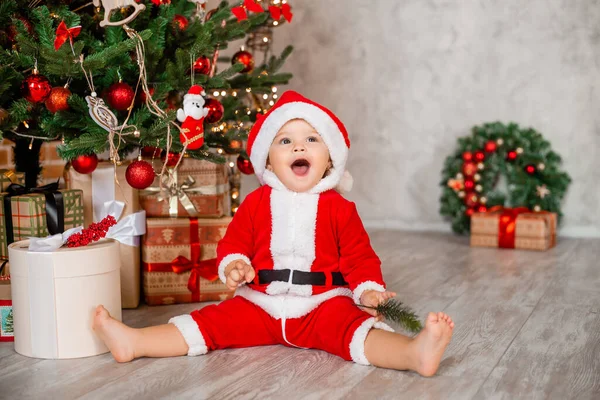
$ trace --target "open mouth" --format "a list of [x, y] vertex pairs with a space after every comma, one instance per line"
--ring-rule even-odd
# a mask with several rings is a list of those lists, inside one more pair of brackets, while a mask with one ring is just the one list
[[310, 163], [307, 160], [303, 159], [298, 159], [293, 162], [291, 166], [293, 172], [298, 176], [305, 176], [308, 172], [310, 167]]

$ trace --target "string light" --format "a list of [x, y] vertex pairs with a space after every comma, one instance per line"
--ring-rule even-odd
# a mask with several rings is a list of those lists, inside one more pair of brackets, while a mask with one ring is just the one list
[[272, 98], [273, 96], [273, 99], [277, 99], [278, 98], [277, 94], [273, 94]]
[[251, 92], [251, 88], [246, 88], [246, 92], [250, 93]]
[[276, 93], [278, 89], [277, 88], [275, 85], [274, 87], [271, 88], [273, 89], [271, 89], [273, 93]]
[[267, 37], [263, 37], [263, 42], [267, 43], [269, 40]]
[[235, 91], [234, 90], [232, 94], [235, 98], [237, 96], [237, 92]]
[[266, 94], [264, 94], [263, 97], [263, 99], [266, 99], [264, 100], [268, 99], [268, 95]]
[[219, 154], [223, 154], [224, 153], [223, 149], [219, 148], [218, 147], [217, 151]]
[[279, 24], [278, 21], [274, 21], [273, 24], [275, 26], [277, 26]]
[[272, 99], [269, 103], [270, 106], [273, 106], [274, 105], [274, 101]]
[[226, 95], [226, 91], [222, 91], [221, 94], [221, 96], [225, 96]]
[[233, 168], [235, 164], [232, 162], [230, 162], [229, 165], [229, 167]]
[[213, 94], [215, 96], [219, 96], [219, 91], [214, 91]]

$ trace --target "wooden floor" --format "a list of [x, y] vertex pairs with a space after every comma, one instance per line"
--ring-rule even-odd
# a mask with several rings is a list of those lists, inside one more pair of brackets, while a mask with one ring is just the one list
[[[219, 351], [204, 356], [163, 359], [141, 359], [125, 364], [118, 364], [108, 355], [76, 360], [59, 361], [31, 359], [15, 354], [11, 343], [0, 343], [0, 399], [72, 399], [171, 398], [182, 399], [267, 398], [302, 399], [312, 398], [341, 399], [387, 398], [428, 399], [599, 399], [600, 393], [600, 240], [562, 239], [557, 247], [547, 252], [535, 252], [469, 248], [467, 238], [435, 233], [408, 233], [376, 231], [371, 233], [373, 245], [381, 258], [388, 287], [399, 293], [399, 299], [411, 305], [422, 315], [431, 310], [448, 312], [456, 323], [455, 334], [437, 375], [432, 378], [423, 378], [414, 373], [379, 369], [354, 364], [320, 351], [291, 349], [279, 346]], [[172, 316], [191, 311], [195, 305], [157, 306], [124, 311], [124, 322], [137, 327], [166, 322]]]

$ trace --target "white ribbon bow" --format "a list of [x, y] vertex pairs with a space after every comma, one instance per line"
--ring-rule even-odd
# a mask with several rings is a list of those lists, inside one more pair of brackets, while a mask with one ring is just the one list
[[40, 252], [50, 252], [56, 250], [64, 245], [67, 241], [70, 236], [83, 230], [83, 227], [76, 227], [68, 230], [63, 233], [56, 234], [45, 238], [31, 237], [27, 238], [30, 240], [29, 251]]

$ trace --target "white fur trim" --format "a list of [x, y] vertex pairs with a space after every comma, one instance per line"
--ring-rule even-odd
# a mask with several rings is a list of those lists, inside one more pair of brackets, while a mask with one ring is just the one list
[[376, 322], [376, 318], [372, 317], [363, 322], [356, 330], [353, 335], [350, 345], [350, 355], [353, 361], [362, 365], [371, 365], [371, 364], [366, 357], [364, 350], [364, 346], [367, 335], [372, 328], [380, 329], [392, 332], [395, 332], [390, 326], [382, 322]]
[[308, 297], [304, 297], [291, 295], [269, 295], [253, 289], [247, 286], [242, 286], [236, 290], [235, 295], [243, 297], [262, 308], [266, 312], [275, 319], [279, 321], [284, 315], [287, 319], [298, 318], [308, 314], [322, 303], [327, 300], [337, 296], [343, 296], [352, 297], [352, 292], [346, 288], [336, 288], [320, 294]]
[[[272, 220], [272, 226], [270, 248], [275, 270], [288, 269], [295, 271], [309, 272], [315, 259], [315, 239], [317, 211], [319, 198], [319, 194], [300, 193], [274, 190], [271, 191], [270, 204]], [[312, 295], [312, 285], [292, 285], [290, 275], [290, 282], [272, 282], [267, 288], [267, 293], [272, 295], [279, 294], [294, 294], [307, 297]]]
[[205, 102], [204, 98], [202, 96], [207, 94], [204, 92], [202, 92], [202, 95], [193, 94], [189, 94], [189, 93], [184, 95], [184, 103], [187, 103], [193, 101], [198, 101], [202, 100], [203, 104]]
[[[218, 267], [218, 271], [219, 277], [223, 283], [226, 283], [225, 268], [233, 261], [240, 259], [244, 261], [251, 266], [251, 260], [246, 256], [242, 254], [238, 253], [234, 253], [226, 256], [222, 259]], [[241, 283], [245, 285], [245, 282]]]
[[380, 292], [385, 292], [386, 290], [384, 286], [373, 281], [365, 281], [360, 284], [354, 289], [353, 294], [353, 299], [356, 304], [360, 304], [360, 298], [364, 291], [369, 290], [374, 290]]
[[195, 320], [189, 315], [181, 315], [172, 318], [167, 322], [176, 326], [182, 335], [189, 348], [187, 355], [190, 356], [194, 356], [206, 354], [208, 351], [205, 340]]
[[353, 178], [350, 173], [346, 170], [345, 170], [343, 175], [340, 180], [340, 181], [336, 187], [336, 188], [341, 194], [350, 192], [353, 186]]
[[348, 149], [343, 135], [335, 121], [324, 111], [318, 107], [304, 102], [290, 102], [272, 111], [263, 123], [250, 151], [250, 158], [256, 174], [261, 184], [265, 184], [264, 176], [269, 149], [279, 129], [289, 121], [293, 119], [302, 119], [309, 123], [320, 134], [328, 148], [333, 165], [328, 176], [323, 178], [309, 193], [320, 193], [333, 188], [338, 184], [344, 171], [348, 155]]

